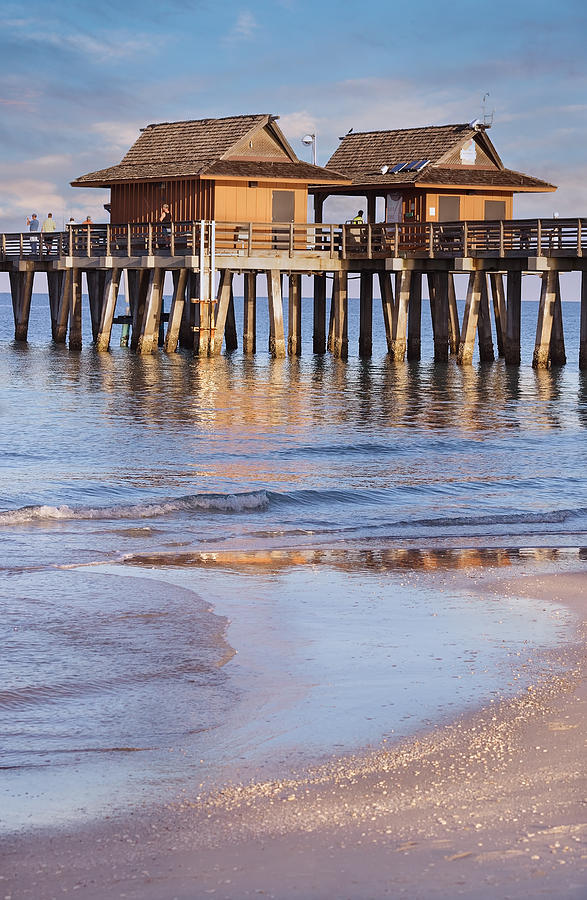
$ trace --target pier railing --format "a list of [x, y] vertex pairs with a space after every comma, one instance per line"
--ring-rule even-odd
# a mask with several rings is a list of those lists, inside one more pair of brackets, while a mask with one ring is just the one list
[[565, 219], [556, 218], [497, 221], [476, 221], [445, 223], [372, 223], [368, 224], [177, 222], [172, 223], [90, 224], [69, 226], [66, 232], [43, 233], [31, 232], [0, 234], [0, 257], [3, 261], [22, 259], [49, 261], [65, 257], [89, 257], [197, 256], [202, 251], [219, 256], [319, 256], [348, 259], [374, 259], [390, 257], [411, 257], [415, 258], [565, 256], [580, 257], [587, 253], [587, 218]]

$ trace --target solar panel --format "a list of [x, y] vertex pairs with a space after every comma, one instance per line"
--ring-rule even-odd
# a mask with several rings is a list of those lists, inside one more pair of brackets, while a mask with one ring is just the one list
[[390, 168], [389, 172], [392, 174], [396, 174], [400, 172], [405, 169], [405, 167], [409, 164], [405, 163], [398, 163], [400, 164], [396, 164]]
[[409, 172], [418, 172], [430, 161], [428, 160], [421, 159], [412, 161], [403, 167], [402, 171]]

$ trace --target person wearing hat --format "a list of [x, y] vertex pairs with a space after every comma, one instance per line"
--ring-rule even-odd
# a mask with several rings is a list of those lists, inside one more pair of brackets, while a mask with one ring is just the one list
[[[40, 223], [36, 213], [33, 213], [30, 218], [27, 218], [27, 225], [31, 233], [35, 233], [39, 231], [40, 227]], [[31, 254], [36, 255], [38, 252], [39, 241], [37, 236], [30, 236], [30, 248]]]

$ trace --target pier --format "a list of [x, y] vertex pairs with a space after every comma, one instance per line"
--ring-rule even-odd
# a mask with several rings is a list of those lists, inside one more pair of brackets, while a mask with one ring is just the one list
[[[326, 224], [322, 223], [225, 223], [206, 221], [112, 225], [76, 225], [49, 236], [36, 233], [0, 234], [0, 270], [9, 273], [16, 341], [26, 341], [35, 273], [43, 272], [47, 275], [52, 339], [75, 350], [81, 349], [82, 278], [85, 273], [94, 344], [98, 351], [108, 351], [114, 323], [130, 325], [130, 348], [139, 353], [175, 352], [179, 346], [203, 357], [238, 348], [234, 314], [233, 275], [244, 274], [243, 353], [256, 352], [257, 276], [263, 277], [268, 300], [270, 328], [269, 351], [276, 357], [301, 354], [301, 321], [310, 311], [302, 308], [301, 275], [313, 275], [313, 352], [348, 357], [348, 276], [360, 276], [359, 329], [359, 356], [371, 356], [373, 288], [377, 279], [389, 355], [395, 361], [420, 359], [422, 281], [426, 277], [434, 338], [434, 360], [444, 362], [453, 354], [459, 365], [471, 365], [476, 340], [481, 361], [492, 361], [497, 354], [513, 366], [521, 363], [520, 331], [522, 274], [528, 272], [541, 275], [541, 289], [532, 366], [541, 369], [566, 363], [559, 274], [563, 272], [581, 271], [581, 321], [579, 367], [587, 370], [587, 219], [531, 219], [495, 222]], [[453, 275], [468, 274], [468, 288], [463, 315], [459, 321]], [[123, 273], [127, 276], [129, 315], [116, 317], [116, 303]], [[168, 313], [162, 308], [165, 272], [173, 274], [173, 296]], [[288, 281], [288, 334], [284, 332], [283, 302], [285, 277]], [[332, 291], [328, 310], [327, 286], [331, 281]]]

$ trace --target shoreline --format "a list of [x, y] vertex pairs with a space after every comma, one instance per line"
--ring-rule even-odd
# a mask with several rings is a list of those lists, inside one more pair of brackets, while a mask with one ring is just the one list
[[587, 891], [587, 808], [582, 801], [587, 698], [584, 651], [587, 589], [585, 573], [505, 575], [493, 572], [486, 580], [478, 570], [479, 590], [508, 595], [526, 595], [567, 605], [578, 618], [575, 643], [552, 652], [566, 668], [563, 675], [547, 674], [539, 685], [512, 699], [499, 701], [388, 748], [344, 757], [312, 769], [304, 776], [225, 789], [198, 800], [188, 797], [151, 813], [139, 811], [84, 827], [17, 835], [4, 839], [3, 896], [47, 898], [73, 891], [86, 898], [190, 898], [206, 894], [228, 898], [262, 895], [279, 898], [455, 897], [518, 898], [545, 896], [577, 900]]

